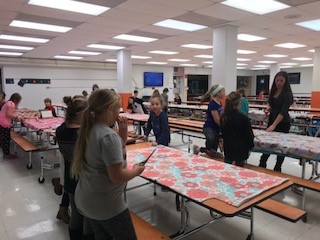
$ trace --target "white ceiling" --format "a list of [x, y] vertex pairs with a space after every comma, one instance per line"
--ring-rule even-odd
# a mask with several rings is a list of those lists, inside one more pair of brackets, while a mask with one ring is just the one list
[[[263, 15], [258, 15], [226, 6], [215, 0], [113, 0], [109, 1], [95, 0], [81, 0], [85, 2], [100, 3], [113, 8], [97, 17], [84, 14], [70, 12], [29, 5], [27, 0], [0, 0], [0, 34], [8, 34], [35, 37], [42, 37], [51, 39], [48, 43], [41, 44], [4, 40], [0, 40], [0, 44], [5, 44], [36, 47], [30, 51], [25, 51], [21, 58], [34, 58], [51, 59], [56, 55], [65, 55], [76, 56], [67, 53], [72, 50], [98, 51], [103, 53], [99, 55], [84, 57], [81, 61], [96, 61], [103, 62], [109, 58], [116, 58], [116, 52], [89, 48], [85, 46], [95, 43], [121, 45], [132, 51], [132, 55], [152, 56], [151, 59], [143, 60], [133, 59], [133, 64], [144, 64], [148, 61], [166, 61], [171, 58], [190, 59], [190, 63], [194, 63], [204, 66], [209, 65], [201, 63], [209, 59], [194, 58], [196, 54], [207, 54], [212, 55], [212, 49], [206, 50], [199, 50], [181, 47], [181, 45], [191, 43], [212, 45], [212, 28], [226, 24], [238, 26], [238, 32], [261, 36], [269, 39], [255, 42], [238, 41], [238, 49], [258, 51], [254, 54], [244, 55], [238, 55], [239, 58], [250, 58], [247, 68], [249, 69], [259, 61], [268, 60], [274, 60], [280, 63], [295, 62], [301, 64], [308, 64], [314, 61], [303, 62], [290, 60], [295, 57], [308, 57], [313, 58], [313, 53], [307, 51], [320, 45], [320, 32], [310, 30], [294, 25], [294, 23], [309, 20], [320, 19], [320, 1], [306, 0], [284, 0], [280, 1], [291, 6], [287, 9]], [[42, 22], [62, 23], [66, 26], [74, 27], [71, 31], [64, 33], [59, 33], [11, 27], [9, 25], [13, 19], [19, 20], [28, 19], [38, 20]], [[188, 32], [155, 26], [152, 24], [170, 18], [205, 25], [209, 28], [193, 32]], [[160, 40], [149, 43], [143, 43], [113, 39], [114, 36], [129, 33], [152, 37], [158, 37]], [[284, 42], [292, 42], [306, 45], [306, 47], [295, 49], [286, 49], [273, 46]], [[152, 50], [163, 50], [180, 52], [179, 54], [167, 56], [147, 53]], [[262, 57], [266, 54], [286, 54], [288, 58], [275, 59]], [[172, 66], [178, 66], [178, 63], [168, 62]], [[287, 18], [291, 15], [299, 16], [293, 19]]]

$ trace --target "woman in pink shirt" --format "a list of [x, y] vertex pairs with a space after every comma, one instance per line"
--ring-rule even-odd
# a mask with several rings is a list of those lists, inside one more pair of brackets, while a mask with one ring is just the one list
[[12, 154], [10, 154], [10, 134], [11, 124], [12, 120], [16, 120], [16, 117], [14, 116], [14, 112], [16, 108], [22, 99], [20, 94], [16, 93], [14, 93], [7, 102], [3, 105], [1, 110], [0, 113], [0, 131], [2, 140], [3, 158], [6, 159], [12, 159], [17, 158], [17, 156]]

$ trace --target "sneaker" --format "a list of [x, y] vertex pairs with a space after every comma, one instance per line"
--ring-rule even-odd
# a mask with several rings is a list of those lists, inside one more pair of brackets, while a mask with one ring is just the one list
[[195, 145], [193, 147], [193, 153], [196, 155], [198, 155], [200, 151], [200, 150], [199, 146]]
[[223, 154], [218, 152], [215, 152], [213, 155], [214, 158], [224, 158]]
[[6, 159], [14, 159], [18, 158], [18, 156], [13, 154], [8, 154], [10, 155], [4, 155], [3, 158]]

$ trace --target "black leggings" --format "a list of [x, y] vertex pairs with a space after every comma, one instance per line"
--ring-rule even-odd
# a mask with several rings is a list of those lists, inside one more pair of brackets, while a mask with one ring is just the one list
[[95, 236], [95, 240], [137, 240], [136, 236], [130, 215], [129, 211], [127, 208], [126, 210], [112, 218], [105, 220], [99, 220], [89, 219]]
[[10, 128], [7, 128], [0, 126], [0, 130], [2, 143], [0, 144], [2, 144], [3, 154], [4, 156], [9, 155], [10, 155], [10, 139], [11, 141], [10, 132]]
[[[276, 127], [274, 131], [276, 132], [289, 133], [290, 127], [290, 122], [287, 122], [283, 123], [279, 123]], [[281, 168], [285, 157], [283, 156], [277, 156], [277, 159], [276, 164], [274, 168], [275, 171], [280, 171], [280, 173], [282, 169]], [[267, 161], [270, 155], [271, 154], [263, 154], [260, 159], [260, 163], [259, 166], [265, 168], [267, 167]]]

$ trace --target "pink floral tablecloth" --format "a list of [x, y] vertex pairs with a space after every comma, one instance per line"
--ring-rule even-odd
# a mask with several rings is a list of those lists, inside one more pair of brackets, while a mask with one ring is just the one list
[[149, 118], [149, 114], [137, 114], [123, 113], [118, 114], [123, 117], [125, 117], [131, 120], [138, 121], [147, 122]]
[[[237, 207], [257, 195], [271, 188], [279, 185], [288, 179], [276, 177], [216, 161], [179, 150], [159, 145], [156, 151], [147, 162], [145, 170], [141, 175], [142, 176], [155, 181], [176, 191], [183, 195], [193, 199], [199, 202], [214, 198], [222, 201]], [[127, 155], [128, 169], [132, 168], [134, 164], [141, 162], [148, 157], [154, 148], [143, 149], [128, 151]]]
[[292, 134], [288, 133], [270, 132], [259, 130], [254, 130], [254, 134], [255, 136], [254, 140], [255, 150], [267, 151], [284, 154], [285, 155], [297, 157], [306, 158], [318, 161], [320, 161], [320, 138], [313, 137], [302, 135]]
[[35, 119], [27, 119], [23, 121], [23, 122], [25, 126], [34, 130], [46, 130], [51, 129], [53, 130], [60, 126], [65, 120], [64, 118], [58, 117], [51, 117], [53, 118]]
[[21, 108], [16, 110], [15, 109], [14, 116], [18, 117], [18, 119], [30, 119], [39, 117], [39, 112], [35, 110], [26, 108]]
[[[268, 122], [268, 117], [263, 110], [251, 109], [250, 108], [248, 115], [249, 118], [256, 121], [267, 122]], [[290, 111], [289, 114], [292, 119], [299, 118], [307, 118], [309, 113], [307, 112], [296, 112]]]

